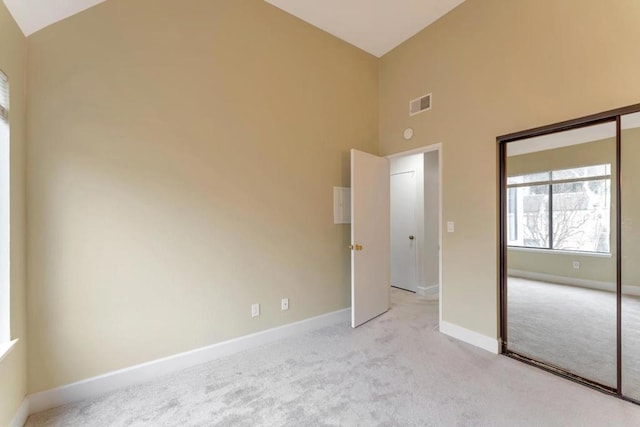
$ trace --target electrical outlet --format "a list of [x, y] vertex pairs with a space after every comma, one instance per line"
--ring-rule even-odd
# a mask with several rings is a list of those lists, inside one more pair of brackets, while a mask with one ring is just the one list
[[251, 309], [251, 313], [252, 317], [258, 317], [260, 314], [260, 305], [258, 304], [252, 304]]
[[289, 309], [289, 299], [287, 298], [282, 298], [281, 301], [281, 310], [284, 311]]
[[578, 261], [573, 261], [573, 268], [576, 269], [580, 269], [580, 262]]
[[447, 232], [451, 233], [455, 232], [455, 222], [451, 221], [448, 221], [447, 224]]

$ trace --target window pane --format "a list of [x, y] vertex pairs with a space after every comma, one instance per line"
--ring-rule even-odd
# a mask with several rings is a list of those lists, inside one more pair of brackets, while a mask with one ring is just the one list
[[610, 164], [604, 164], [602, 165], [598, 165], [576, 168], [553, 171], [552, 174], [552, 180], [559, 180], [581, 178], [597, 177], [610, 175]]
[[512, 242], [517, 242], [519, 233], [518, 232], [518, 203], [517, 196], [518, 188], [509, 188], [507, 196], [507, 214], [508, 232], [507, 230], [509, 244], [512, 244]]
[[545, 182], [550, 180], [550, 172], [540, 172], [542, 173], [537, 173], [524, 175], [520, 175], [507, 178], [507, 185], [527, 183], [541, 182]]
[[507, 214], [508, 218], [508, 244], [510, 245], [537, 248], [549, 248], [549, 238], [548, 234], [549, 228], [549, 185], [541, 185], [539, 186], [530, 186], [513, 188], [509, 189], [507, 196], [508, 210]]
[[519, 184], [523, 183], [523, 177], [522, 175], [518, 175], [520, 176], [507, 177], [507, 185]]
[[609, 253], [610, 249], [610, 179], [558, 184], [553, 184], [553, 248], [558, 249]]

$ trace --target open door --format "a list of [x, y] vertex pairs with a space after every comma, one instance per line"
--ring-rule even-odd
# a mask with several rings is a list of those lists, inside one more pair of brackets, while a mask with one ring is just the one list
[[354, 328], [389, 310], [390, 302], [390, 185], [389, 164], [387, 159], [351, 149], [351, 230], [352, 324]]

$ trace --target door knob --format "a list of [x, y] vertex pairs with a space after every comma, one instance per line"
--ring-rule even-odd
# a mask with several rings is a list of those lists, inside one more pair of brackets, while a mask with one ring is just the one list
[[416, 238], [412, 235], [410, 235], [409, 238], [410, 240], [414, 240]]
[[349, 249], [351, 250], [360, 251], [363, 249], [363, 246], [358, 244], [354, 245], [349, 245]]

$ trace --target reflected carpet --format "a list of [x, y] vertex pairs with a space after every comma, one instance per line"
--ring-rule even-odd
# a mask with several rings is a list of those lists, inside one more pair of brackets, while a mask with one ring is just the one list
[[[610, 292], [509, 277], [508, 282], [508, 348], [524, 355], [567, 370], [575, 374], [614, 388], [617, 384], [617, 369], [616, 294]], [[623, 392], [628, 396], [640, 401], [640, 297], [624, 296], [622, 306], [623, 344]]]

